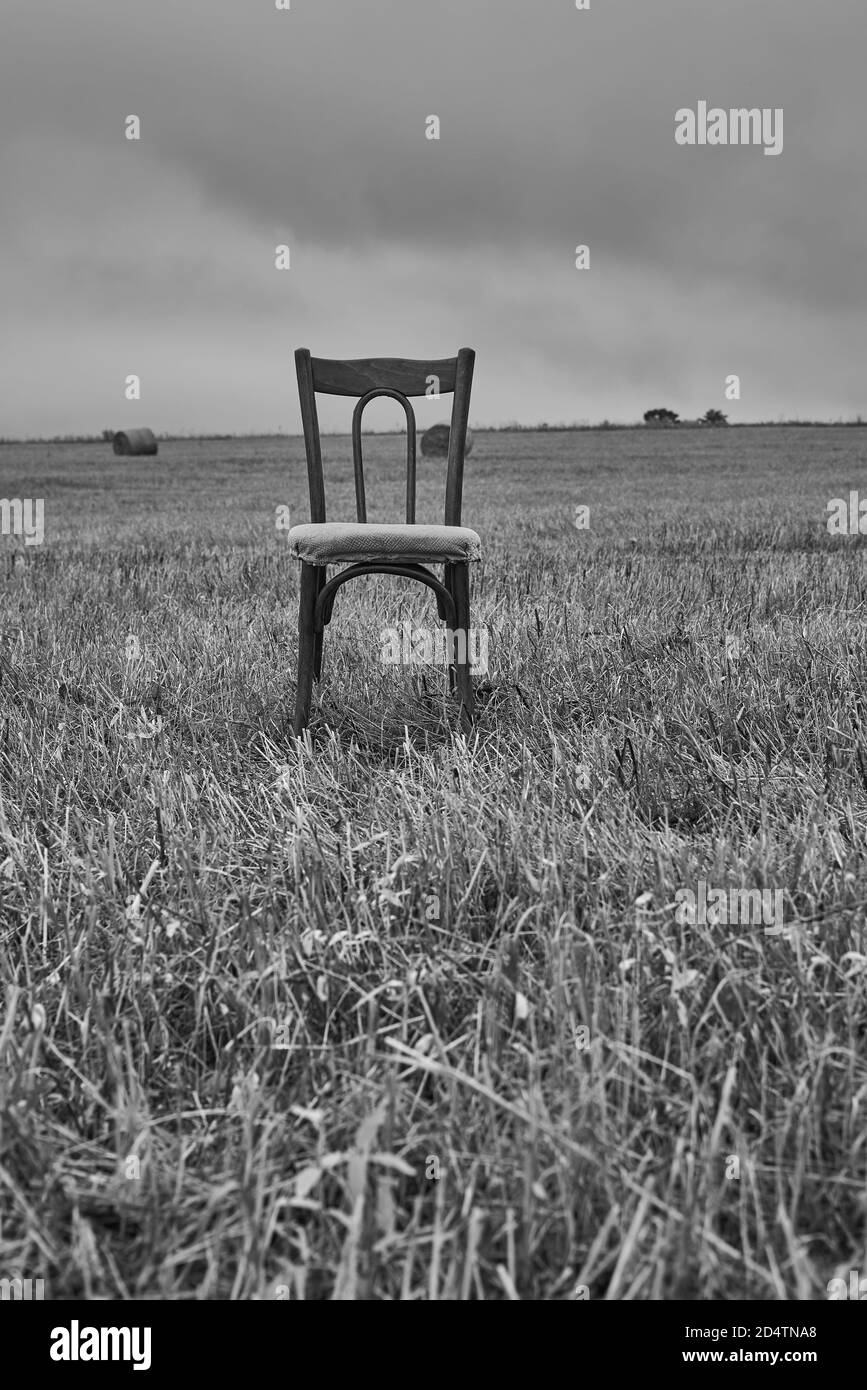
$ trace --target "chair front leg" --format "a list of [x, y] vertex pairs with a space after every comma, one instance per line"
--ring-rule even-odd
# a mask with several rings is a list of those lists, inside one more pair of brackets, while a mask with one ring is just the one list
[[[437, 610], [439, 621], [448, 622], [448, 616], [445, 604], [441, 595], [437, 591], [436, 596]], [[452, 565], [445, 562], [443, 583], [446, 590], [451, 594], [451, 575]]]
[[[324, 621], [322, 629], [315, 634], [314, 651], [314, 678], [318, 682], [321, 677], [324, 636]], [[327, 581], [327, 566], [317, 567], [317, 599]]]
[[303, 733], [308, 724], [314, 671], [316, 634], [314, 629], [316, 600], [319, 588], [318, 569], [302, 561], [300, 583], [298, 638], [298, 660], [294, 733], [296, 737]]
[[[454, 565], [446, 563], [444, 567], [444, 586], [454, 599], [453, 578]], [[450, 619], [441, 597], [437, 594], [438, 614], [440, 620], [445, 621], [447, 626], [447, 632]], [[449, 670], [449, 690], [451, 694], [455, 689], [455, 668], [452, 654], [450, 653]]]
[[470, 615], [469, 562], [460, 562], [451, 566], [452, 572], [450, 589], [455, 603], [456, 621], [455, 641], [457, 645], [454, 673], [462, 705], [462, 723], [466, 731], [472, 726], [474, 715], [474, 701], [470, 662]]

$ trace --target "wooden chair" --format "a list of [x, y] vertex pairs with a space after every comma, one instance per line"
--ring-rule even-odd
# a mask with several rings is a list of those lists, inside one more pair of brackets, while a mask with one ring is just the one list
[[[298, 667], [294, 732], [298, 737], [308, 724], [313, 679], [320, 679], [324, 631], [331, 618], [336, 590], [350, 580], [373, 572], [410, 577], [430, 587], [436, 593], [438, 616], [458, 638], [450, 670], [450, 684], [458, 686], [465, 729], [473, 720], [473, 694], [469, 661], [470, 598], [468, 564], [481, 558], [481, 542], [477, 533], [460, 525], [464, 456], [475, 353], [464, 347], [455, 358], [428, 362], [385, 358], [342, 361], [314, 358], [307, 349], [296, 350], [295, 357], [307, 459], [311, 521], [289, 530], [290, 552], [301, 561]], [[407, 418], [406, 523], [395, 524], [367, 523], [361, 443], [362, 414], [369, 401], [385, 395], [402, 402]], [[415, 524], [416, 486], [416, 422], [409, 396], [426, 395], [430, 376], [438, 379], [440, 393], [453, 393], [443, 526]], [[357, 522], [327, 522], [316, 393], [358, 397], [351, 419]], [[443, 583], [425, 565], [444, 564]], [[348, 564], [328, 580], [328, 565]]]

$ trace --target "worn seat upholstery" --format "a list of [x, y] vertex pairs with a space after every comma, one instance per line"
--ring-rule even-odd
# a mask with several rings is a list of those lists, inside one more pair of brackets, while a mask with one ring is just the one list
[[456, 563], [481, 560], [481, 539], [475, 531], [462, 526], [403, 523], [387, 524], [359, 522], [324, 522], [295, 525], [289, 532], [290, 553], [310, 565], [321, 567], [337, 563]]

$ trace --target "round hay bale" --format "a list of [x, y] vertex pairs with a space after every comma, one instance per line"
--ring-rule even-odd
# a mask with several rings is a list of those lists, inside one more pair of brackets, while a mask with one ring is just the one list
[[147, 455], [156, 455], [158, 451], [158, 444], [154, 434], [149, 428], [141, 428], [120, 432], [116, 432], [113, 437], [113, 450], [116, 455], [132, 456]]
[[[450, 433], [450, 426], [444, 423], [440, 423], [432, 426], [424, 432], [421, 438], [421, 450], [423, 455], [447, 457], [448, 453]], [[466, 432], [465, 457], [471, 453], [474, 443], [472, 432], [468, 427]]]

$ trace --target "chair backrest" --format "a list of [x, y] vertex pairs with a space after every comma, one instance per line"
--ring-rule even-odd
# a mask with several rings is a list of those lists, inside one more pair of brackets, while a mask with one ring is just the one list
[[407, 415], [407, 464], [406, 521], [415, 522], [416, 486], [416, 420], [409, 397], [428, 395], [433, 378], [437, 394], [453, 394], [446, 481], [445, 524], [460, 526], [464, 459], [475, 352], [463, 347], [455, 358], [430, 361], [389, 358], [334, 360], [312, 357], [308, 349], [297, 349], [295, 357], [308, 469], [311, 517], [312, 522], [325, 522], [326, 512], [316, 393], [358, 397], [352, 419], [352, 439], [357, 515], [359, 522], [367, 521], [361, 443], [362, 414], [370, 400], [386, 395], [401, 402]]

